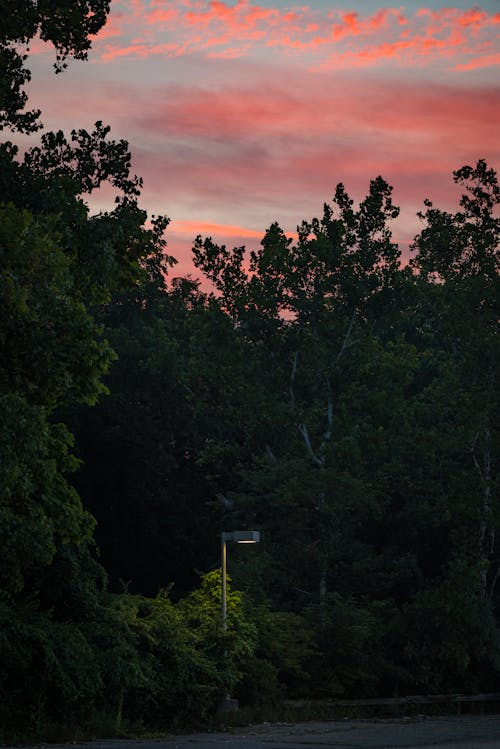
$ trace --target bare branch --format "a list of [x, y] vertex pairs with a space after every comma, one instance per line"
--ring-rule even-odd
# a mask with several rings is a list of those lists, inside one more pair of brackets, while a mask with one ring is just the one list
[[337, 364], [347, 349], [355, 343], [351, 340], [351, 336], [352, 330], [357, 314], [357, 310], [355, 309], [352, 314], [350, 322], [339, 352], [338, 353], [335, 360]]
[[267, 444], [266, 445], [265, 450], [266, 456], [271, 464], [277, 464], [278, 460], [274, 454], [271, 447]]
[[476, 453], [476, 447], [477, 441], [479, 437], [479, 432], [476, 432], [472, 444], [471, 448], [471, 452], [473, 459], [474, 464], [482, 481], [484, 477], [483, 473], [478, 461]]
[[293, 412], [295, 409], [294, 383], [296, 373], [298, 357], [298, 351], [296, 351], [291, 361], [292, 365], [292, 370], [290, 380], [290, 404]]
[[327, 428], [323, 436], [323, 440], [322, 449], [328, 440], [329, 441], [331, 438], [333, 430], [333, 397], [332, 392], [331, 381], [329, 377], [325, 377], [328, 390], [328, 396], [326, 413], [327, 417]]
[[499, 564], [493, 577], [493, 579], [489, 585], [488, 596], [490, 599], [494, 596], [497, 583], [500, 576], [500, 564]]
[[325, 462], [324, 457], [320, 458], [316, 455], [312, 447], [306, 424], [303, 423], [298, 425], [298, 429], [300, 433], [303, 438], [308, 452], [310, 456], [313, 461], [318, 467], [323, 468]]
[[229, 499], [222, 493], [216, 493], [216, 498], [225, 509], [233, 509], [234, 505], [234, 500], [230, 499]]
[[[483, 422], [482, 426], [475, 435], [471, 447], [471, 452], [474, 464], [480, 479], [482, 490], [482, 505], [479, 526], [479, 558], [484, 561], [493, 555], [495, 550], [495, 529], [491, 503], [491, 436], [486, 414], [483, 414]], [[486, 594], [486, 571], [481, 576], [482, 591]], [[480, 435], [483, 439], [479, 457], [477, 453], [476, 448]], [[493, 588], [496, 582], [500, 572], [498, 570], [493, 582]]]
[[500, 576], [500, 564], [497, 568], [496, 572], [491, 583], [490, 583], [488, 595], [490, 599], [492, 599], [494, 594], [496, 585], [498, 580]]
[[331, 434], [331, 432], [333, 424], [333, 404], [331, 392], [329, 394], [327, 408], [327, 417], [329, 429], [329, 434]]

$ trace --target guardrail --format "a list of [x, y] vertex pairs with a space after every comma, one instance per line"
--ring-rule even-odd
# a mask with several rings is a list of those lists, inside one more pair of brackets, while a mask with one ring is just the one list
[[315, 705], [319, 707], [331, 708], [352, 707], [388, 707], [445, 704], [455, 704], [460, 715], [463, 703], [478, 703], [483, 704], [496, 702], [500, 704], [500, 693], [483, 693], [481, 694], [452, 694], [414, 695], [403, 697], [381, 698], [353, 699], [325, 700], [287, 700], [286, 704], [292, 707], [303, 707]]

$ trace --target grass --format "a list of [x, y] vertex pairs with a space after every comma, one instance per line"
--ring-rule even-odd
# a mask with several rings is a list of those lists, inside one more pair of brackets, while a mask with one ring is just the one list
[[498, 703], [463, 703], [459, 711], [456, 703], [451, 702], [425, 705], [418, 704], [368, 706], [342, 706], [322, 701], [314, 700], [308, 701], [304, 700], [297, 704], [286, 701], [280, 704], [267, 707], [243, 707], [218, 719], [217, 727], [242, 727], [252, 724], [265, 722], [276, 723], [280, 722], [289, 723], [316, 721], [372, 720], [383, 719], [401, 719], [409, 717], [425, 716], [432, 717], [461, 714], [476, 715], [488, 713], [497, 713], [499, 709]]
[[[328, 721], [400, 719], [425, 715], [429, 717], [457, 714], [457, 704], [452, 702], [426, 705], [418, 704], [368, 706], [343, 706], [318, 700], [295, 702], [291, 701], [259, 706], [242, 706], [239, 710], [216, 716], [205, 724], [193, 724], [174, 728], [177, 733], [213, 730], [227, 730], [265, 723], [294, 723], [314, 721]], [[0, 729], [0, 746], [27, 746], [39, 743], [75, 743], [107, 738], [138, 739], [161, 739], [173, 734], [174, 727], [148, 725], [138, 722], [130, 722], [120, 716], [95, 713], [84, 725], [63, 725], [41, 721], [30, 728], [8, 727], [4, 724]], [[465, 703], [461, 705], [461, 714], [498, 713], [500, 705], [496, 703]]]

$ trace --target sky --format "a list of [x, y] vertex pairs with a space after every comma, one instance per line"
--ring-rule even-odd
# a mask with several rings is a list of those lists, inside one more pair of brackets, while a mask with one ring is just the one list
[[[427, 196], [443, 209], [456, 210], [457, 194], [451, 172], [482, 157], [497, 170], [500, 164], [500, 4], [496, 1], [383, 5], [376, 0], [340, 3], [317, 0], [301, 5], [272, 0], [112, 0], [109, 21], [94, 40], [87, 62], [71, 61], [63, 75], [53, 75], [54, 50], [37, 40], [31, 46], [30, 106], [41, 108], [45, 129], [91, 128], [98, 119], [111, 126], [111, 138], [125, 138], [131, 146], [133, 171], [145, 180], [141, 205], [150, 212], [169, 215], [168, 251], [179, 259], [173, 276], [193, 272], [190, 248], [197, 233], [230, 245], [257, 246], [267, 227], [276, 220], [290, 234], [302, 220], [322, 214], [323, 204], [330, 201], [340, 181], [357, 202], [367, 194], [370, 180], [381, 174], [394, 188], [394, 198], [402, 213], [392, 229], [404, 252], [422, 224], [416, 216]], [[112, 206], [105, 190], [91, 203], [94, 210]]]

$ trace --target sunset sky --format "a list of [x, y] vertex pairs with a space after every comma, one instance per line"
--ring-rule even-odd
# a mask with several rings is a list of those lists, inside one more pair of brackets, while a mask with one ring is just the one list
[[[290, 233], [300, 221], [319, 214], [341, 180], [356, 200], [365, 196], [370, 179], [381, 173], [393, 186], [402, 214], [393, 231], [404, 247], [420, 227], [415, 215], [426, 196], [444, 208], [456, 205], [451, 171], [483, 157], [497, 170], [500, 164], [500, 16], [498, 0], [446, 4], [409, 2], [391, 7], [374, 2], [288, 4], [279, 0], [223, 2], [219, 0], [113, 0], [107, 24], [95, 40], [87, 62], [71, 62], [66, 73], [52, 75], [53, 49], [38, 42], [32, 44], [30, 105], [41, 108], [46, 129], [90, 128], [97, 119], [111, 125], [113, 137], [129, 140], [135, 172], [144, 178], [143, 206], [153, 213], [166, 213], [173, 220], [168, 232], [169, 250], [179, 261], [175, 274], [191, 271], [190, 246], [195, 234], [211, 235], [215, 241], [254, 246], [275, 219]], [[95, 207], [105, 206], [105, 194], [96, 199]]]

